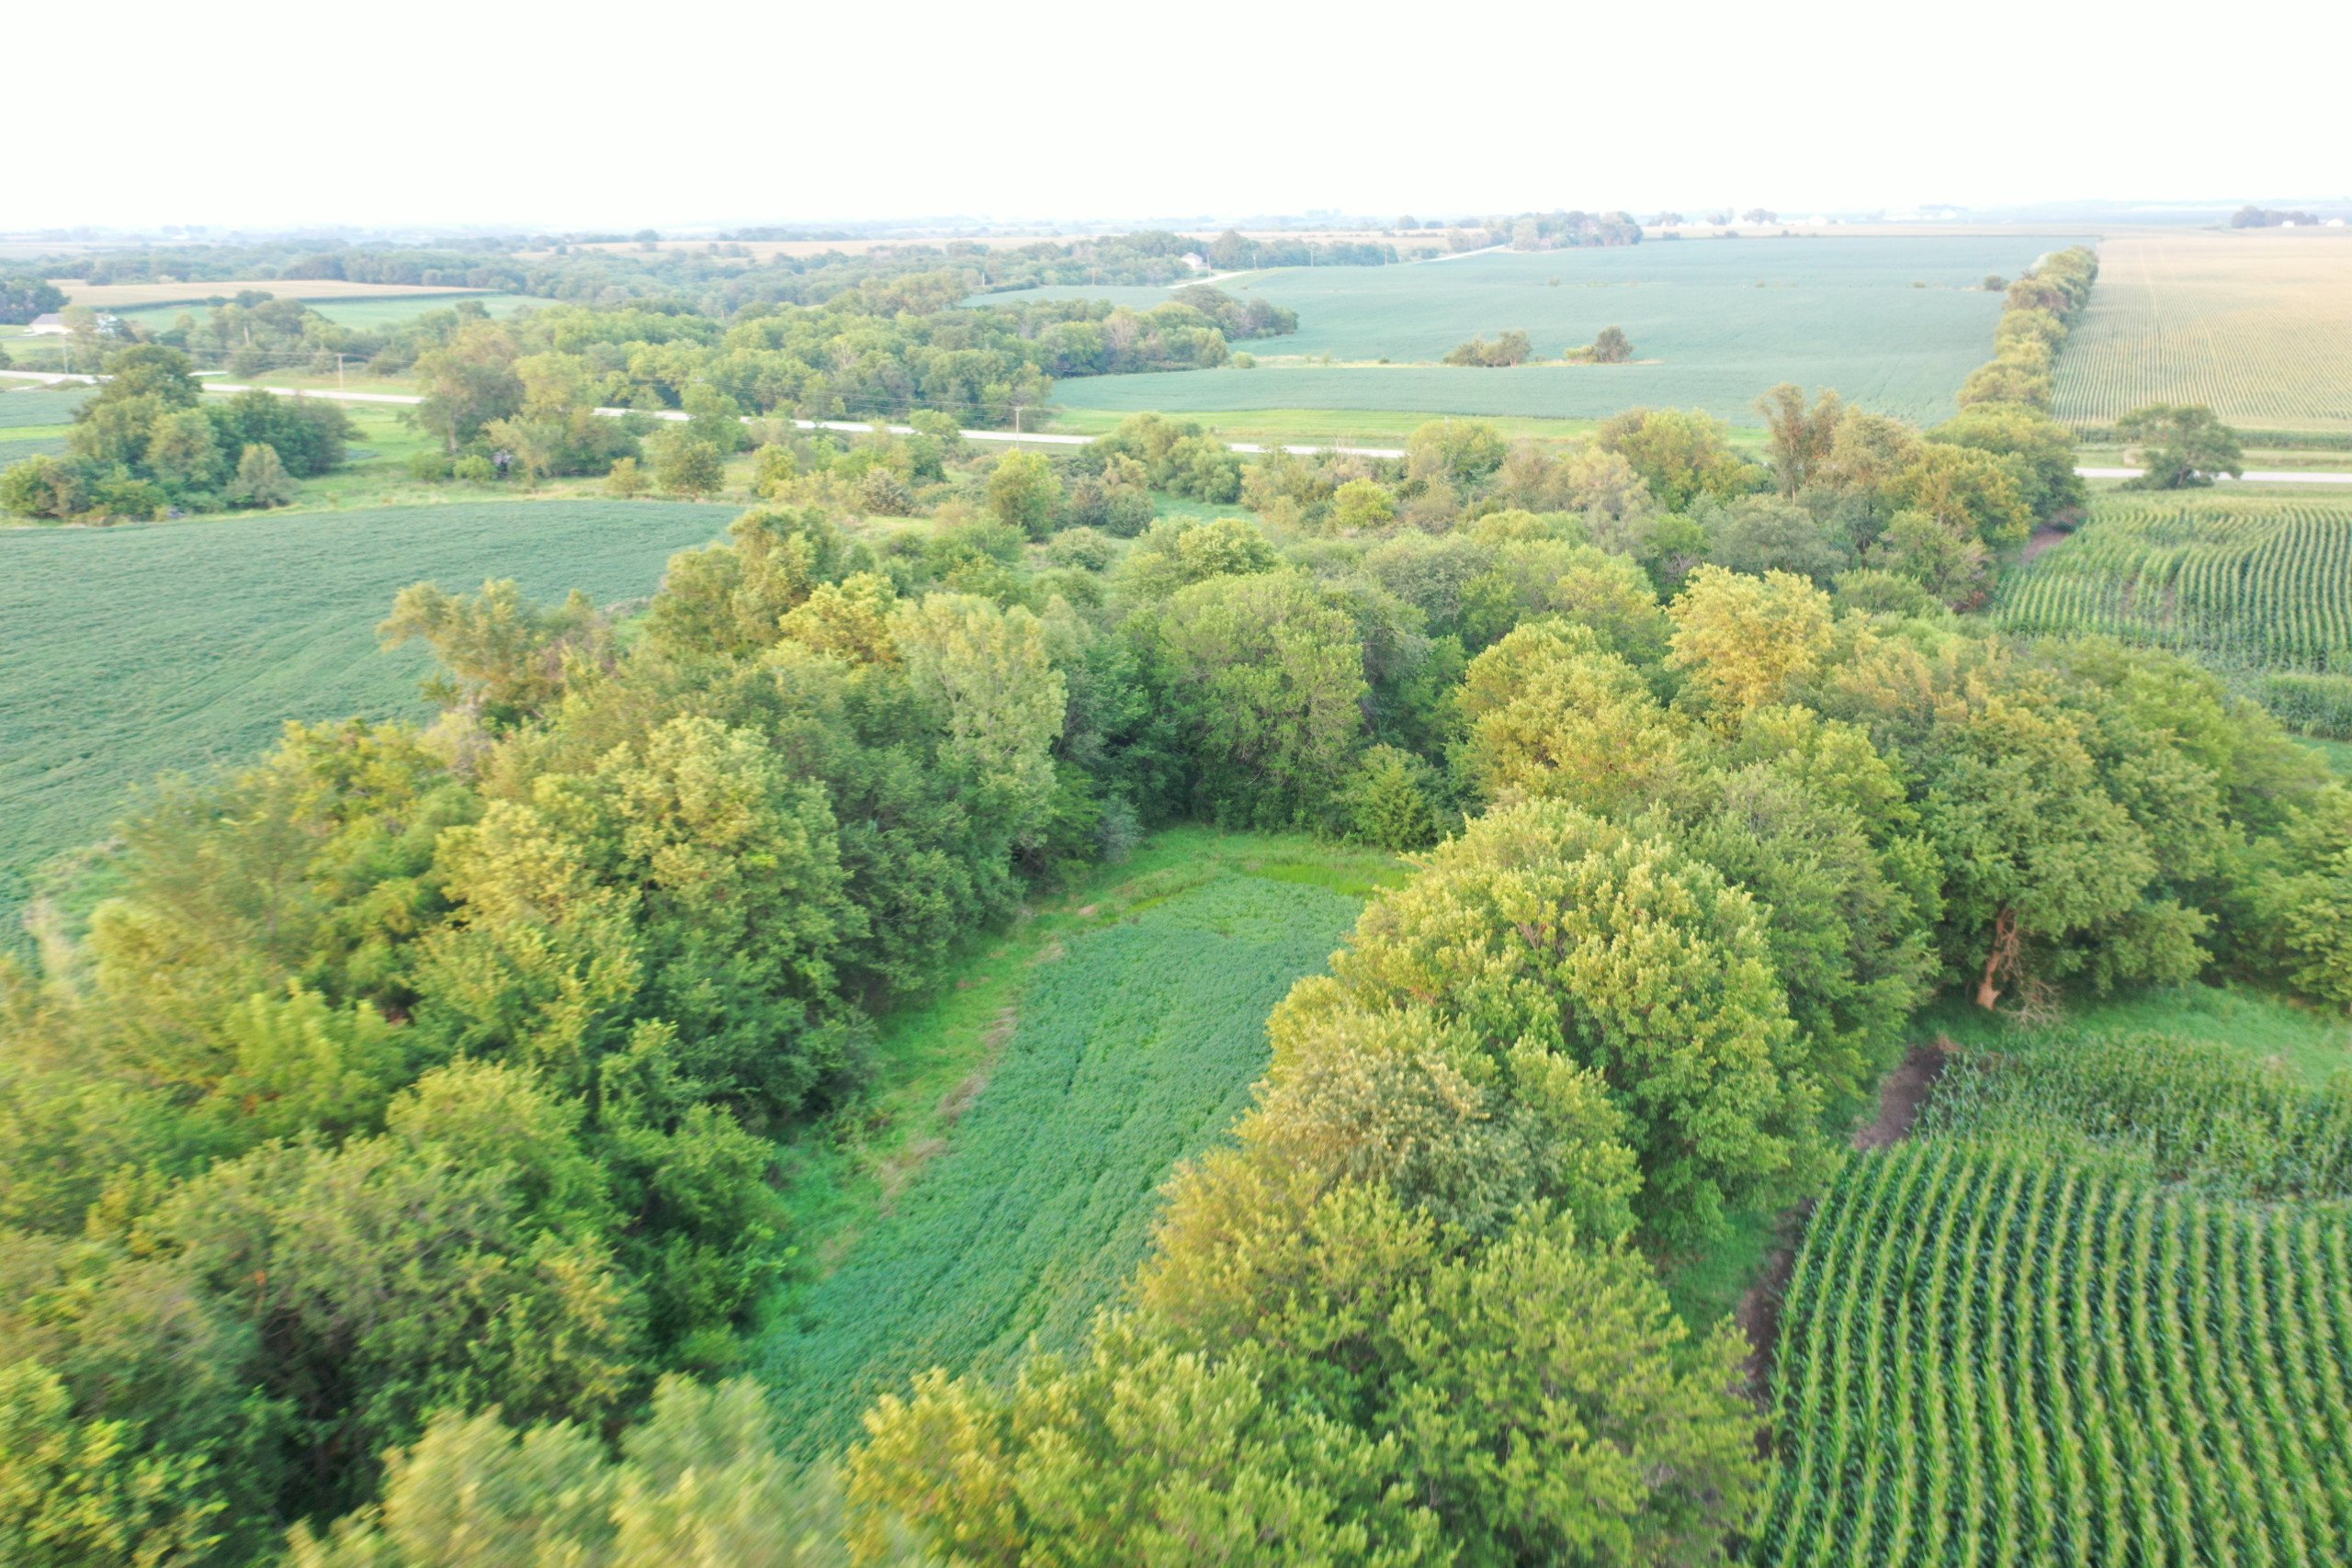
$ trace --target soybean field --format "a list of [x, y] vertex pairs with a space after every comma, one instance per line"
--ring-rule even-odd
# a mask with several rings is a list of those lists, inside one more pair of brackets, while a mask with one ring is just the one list
[[[1330, 409], [1564, 418], [1600, 418], [1634, 405], [1698, 407], [1734, 423], [1760, 423], [1753, 400], [1780, 380], [1836, 389], [1868, 410], [1928, 423], [1948, 416], [1966, 373], [1989, 356], [2002, 296], [1983, 287], [1988, 276], [2012, 277], [2071, 238], [2022, 234], [1938, 237], [1810, 237], [1662, 241], [1619, 248], [1487, 254], [1384, 267], [1289, 268], [1239, 275], [1216, 285], [1244, 299], [1257, 295], [1298, 311], [1297, 333], [1243, 344], [1255, 367], [1071, 378], [1057, 383], [1057, 402], [1073, 412]], [[1507, 369], [1445, 367], [1437, 363], [1458, 343], [1514, 329], [1531, 334], [1536, 359]], [[1633, 339], [1635, 362], [1621, 365], [1562, 364], [1561, 356], [1613, 323]], [[1111, 297], [1143, 309], [1167, 299], [1166, 291], [1069, 288], [978, 297], [973, 303], [1027, 297]]]
[[[812, 1453], [855, 1436], [855, 1416], [883, 1393], [903, 1393], [913, 1375], [933, 1366], [991, 1376], [1010, 1371], [1032, 1338], [1047, 1349], [1072, 1350], [1143, 1258], [1162, 1186], [1179, 1162], [1210, 1145], [1245, 1108], [1267, 1059], [1265, 1018], [1296, 977], [1319, 969], [1356, 919], [1364, 887], [1330, 875], [1317, 856], [1348, 859], [1348, 851], [1281, 852], [1281, 840], [1230, 840], [1187, 830], [1188, 855], [1082, 908], [1069, 935], [1028, 954], [994, 1030], [998, 1060], [952, 1094], [941, 1146], [852, 1242], [831, 1272], [786, 1291], [764, 1339], [762, 1370], [785, 1418], [782, 1426]], [[921, 1053], [923, 1043], [899, 1039], [893, 1051]]]
[[74, 411], [89, 394], [85, 388], [64, 390], [33, 390], [8, 392], [0, 396], [0, 467], [32, 457], [62, 454], [66, 450], [66, 434]]
[[2058, 417], [2083, 428], [2106, 428], [2130, 410], [2153, 401], [2210, 405], [2225, 423], [2258, 433], [2352, 435], [2352, 230], [2267, 230], [2223, 233], [2191, 231], [2115, 238], [2099, 245], [2100, 273], [2088, 305], [2060, 354], [2053, 406]]
[[269, 745], [288, 719], [424, 716], [416, 684], [426, 665], [418, 649], [382, 654], [372, 633], [400, 587], [423, 579], [464, 590], [492, 576], [513, 577], [533, 594], [556, 598], [575, 586], [604, 601], [650, 594], [671, 553], [721, 534], [731, 512], [687, 503], [552, 501], [506, 502], [283, 515], [250, 514], [216, 521], [91, 529], [0, 529], [0, 919], [9, 926], [40, 862], [103, 835], [132, 788], [159, 773], [249, 759]]

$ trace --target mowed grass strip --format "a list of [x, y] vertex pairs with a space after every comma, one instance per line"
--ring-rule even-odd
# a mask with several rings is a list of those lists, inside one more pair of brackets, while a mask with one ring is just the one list
[[1307, 842], [1186, 829], [1157, 838], [1131, 867], [1105, 871], [1106, 886], [1071, 897], [972, 961], [934, 1003], [884, 1023], [882, 1069], [906, 1080], [876, 1100], [890, 1134], [854, 1153], [802, 1146], [786, 1154], [786, 1188], [808, 1274], [781, 1293], [752, 1354], [801, 1450], [814, 1455], [854, 1437], [860, 1412], [931, 1366], [994, 1377], [1008, 1372], [1030, 1342], [1071, 1349], [1143, 1258], [1164, 1184], [1179, 1162], [1215, 1143], [1244, 1108], [1267, 1060], [1265, 1017], [1297, 976], [1320, 969], [1355, 919], [1366, 893], [1404, 874], [1397, 862]]
[[2199, 231], [2117, 237], [2100, 243], [2100, 272], [2090, 302], [2060, 355], [2053, 410], [2061, 419], [2086, 427], [2109, 427], [2130, 410], [2154, 401], [2207, 404], [2226, 422], [2249, 431], [2338, 434], [2352, 432], [2352, 230], [2274, 231], [2226, 233]]
[[605, 602], [650, 593], [671, 552], [720, 535], [732, 510], [658, 502], [499, 502], [302, 515], [264, 514], [158, 525], [0, 530], [0, 919], [7, 919], [40, 861], [104, 835], [131, 790], [158, 773], [247, 760], [270, 745], [287, 719], [423, 716], [416, 683], [426, 664], [418, 649], [381, 654], [372, 631], [402, 585], [427, 579], [461, 590], [492, 576], [514, 577], [533, 594], [555, 598], [575, 586]]

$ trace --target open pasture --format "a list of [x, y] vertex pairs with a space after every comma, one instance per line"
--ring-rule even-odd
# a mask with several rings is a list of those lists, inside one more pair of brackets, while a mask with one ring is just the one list
[[2226, 423], [2255, 433], [2352, 434], [2352, 230], [2147, 232], [2109, 240], [2099, 246], [2100, 273], [2088, 306], [2060, 355], [2054, 408], [2058, 417], [2087, 429], [2109, 426], [2132, 409], [2152, 402], [2206, 403]]
[[[1341, 409], [1594, 419], [1639, 404], [1698, 407], [1733, 423], [1758, 423], [1753, 400], [1779, 380], [1835, 389], [1870, 410], [1927, 423], [1948, 416], [1965, 374], [1989, 356], [2001, 297], [1981, 287], [1988, 274], [2012, 277], [2064, 239], [2022, 234], [1911, 239], [1803, 238], [1661, 242], [1623, 248], [1482, 254], [1387, 267], [1291, 268], [1239, 275], [1218, 285], [1241, 298], [1258, 294], [1299, 313], [1297, 333], [1244, 345], [1259, 361], [1254, 368], [1070, 378], [1057, 383], [1057, 402], [1073, 412]], [[1464, 339], [1516, 329], [1530, 333], [1540, 363], [1497, 369], [1442, 367], [1436, 362]], [[1635, 344], [1635, 364], [1561, 365], [1559, 356], [1614, 323]], [[1072, 288], [1023, 292], [1121, 299], [1141, 306], [1165, 299], [1165, 291]]]
[[[926, 1133], [899, 1150], [877, 1209], [855, 1234], [836, 1233], [837, 1268], [780, 1298], [757, 1358], [790, 1432], [812, 1453], [854, 1436], [857, 1413], [933, 1365], [991, 1375], [1010, 1371], [1033, 1337], [1047, 1349], [1071, 1349], [1143, 1258], [1162, 1185], [1178, 1163], [1213, 1143], [1244, 1108], [1267, 1059], [1265, 1017], [1298, 976], [1319, 969], [1353, 922], [1372, 880], [1394, 879], [1395, 862], [1311, 843], [1182, 829], [1146, 848], [1135, 874], [1076, 908], [1046, 916], [1054, 930], [1045, 941], [1010, 942], [969, 966], [932, 1008], [884, 1023], [883, 1061], [954, 1054], [956, 1035], [967, 1036], [956, 1069], [970, 1076], [928, 1089]], [[787, 1170], [788, 1194], [811, 1174]]]
[[455, 590], [509, 575], [534, 594], [556, 597], [575, 585], [605, 601], [650, 593], [671, 552], [717, 536], [734, 513], [726, 508], [647, 502], [502, 502], [339, 513], [243, 515], [217, 521], [94, 529], [0, 529], [0, 913], [22, 900], [29, 874], [48, 857], [101, 836], [132, 789], [160, 773], [248, 760], [270, 744], [287, 719], [424, 716], [416, 683], [426, 665], [420, 649], [380, 653], [372, 631], [402, 585], [429, 578]]

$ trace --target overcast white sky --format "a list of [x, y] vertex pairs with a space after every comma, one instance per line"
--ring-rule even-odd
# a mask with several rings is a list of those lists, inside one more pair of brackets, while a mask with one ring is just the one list
[[359, 7], [217, 0], [211, 5], [110, 8], [102, 43], [75, 43], [71, 27], [15, 51], [5, 89], [13, 152], [0, 171], [0, 230], [63, 225], [486, 224], [562, 227], [811, 221], [944, 214], [1071, 220], [1337, 209], [1382, 214], [1763, 204], [1783, 212], [2086, 198], [2327, 197], [2352, 194], [2340, 82], [2352, 39], [2352, 6], [2204, 8], [2174, 23], [2162, 5], [1496, 5], [1004, 7], [882, 5], [515, 6], [502, 0]]

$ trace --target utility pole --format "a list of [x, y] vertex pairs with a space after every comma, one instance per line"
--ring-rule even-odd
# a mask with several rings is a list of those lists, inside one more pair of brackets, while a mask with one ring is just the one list
[[345, 387], [344, 369], [345, 354], [339, 350], [336, 355], [336, 367], [338, 392], [343, 391]]

